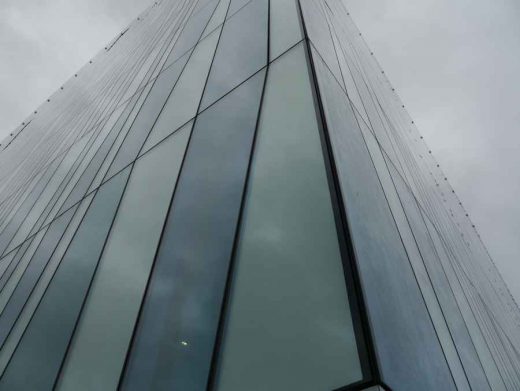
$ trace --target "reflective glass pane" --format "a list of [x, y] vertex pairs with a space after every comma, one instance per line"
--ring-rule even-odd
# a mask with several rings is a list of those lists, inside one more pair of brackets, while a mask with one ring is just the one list
[[300, 17], [297, 0], [279, 0], [270, 2], [270, 59], [271, 61], [280, 55], [303, 38], [300, 23]]
[[309, 0], [298, 0], [301, 5], [304, 20], [308, 36], [312, 43], [326, 63], [329, 69], [331, 69], [337, 80], [341, 80], [341, 74], [329, 26], [325, 13], [326, 6], [323, 1]]
[[391, 388], [402, 390], [455, 390], [450, 371], [403, 245], [376, 172], [352, 109], [343, 91], [317, 54], [313, 52], [325, 114], [340, 184], [349, 223], [353, 245], [364, 290], [365, 302], [372, 327], [374, 342], [379, 359], [382, 378]]
[[91, 201], [95, 194], [93, 193], [82, 201], [56, 249], [46, 267], [19, 316], [14, 326], [11, 330], [0, 351], [0, 376], [4, 371], [13, 353], [35, 310], [62, 258]]
[[117, 118], [117, 121], [112, 122], [112, 127], [109, 134], [104, 138], [102, 143], [94, 155], [86, 168], [70, 193], [60, 209], [60, 211], [64, 211], [81, 200], [87, 192], [87, 191], [99, 169], [113, 145], [119, 133], [128, 119], [129, 109]]
[[7, 251], [11, 250], [25, 240], [29, 233], [44, 211], [44, 210], [53, 197], [58, 187], [62, 182], [64, 178], [71, 168], [85, 145], [88, 138], [86, 137], [74, 145], [65, 155], [59, 166], [30, 212], [23, 222], [8, 248]]
[[184, 27], [176, 43], [165, 64], [168, 66], [178, 58], [183, 55], [189, 50], [195, 46], [201, 37], [202, 33], [207, 25], [217, 5], [218, 0], [199, 0], [199, 5], [203, 6], [191, 14], [188, 21]]
[[116, 389], [141, 302], [160, 236], [191, 130], [190, 126], [178, 131], [136, 162], [97, 271], [64, 367], [58, 389], [63, 390], [91, 390]]
[[432, 284], [432, 280], [425, 266], [424, 261], [404, 210], [405, 205], [401, 204], [406, 201], [398, 188], [394, 184], [394, 180], [390, 174], [389, 168], [378, 143], [369, 129], [358, 115], [356, 115], [364, 138], [380, 180], [401, 237], [416, 277], [445, 356], [452, 373], [458, 391], [467, 391], [471, 390], [468, 380], [453, 340], [452, 334], [447, 325], [445, 315], [446, 309], [441, 307], [436, 293]]
[[[127, 113], [127, 117], [128, 117], [112, 145], [104, 161], [100, 167], [89, 188], [88, 193], [99, 187], [104, 181], [106, 175], [114, 159], [133, 124], [134, 120], [139, 113], [142, 106], [154, 84], [150, 82], [142, 91], [141, 93], [136, 95], [133, 107], [130, 107], [129, 113]], [[120, 166], [125, 166], [122, 162]], [[122, 159], [123, 163], [124, 159]]]
[[217, 27], [224, 22], [229, 6], [230, 0], [220, 0], [218, 5], [203, 34], [203, 38], [204, 37], [213, 31]]
[[89, 137], [84, 137], [74, 144], [70, 149], [69, 154], [75, 154], [77, 149], [78, 154], [79, 154], [69, 169], [67, 173], [55, 191], [52, 197], [31, 230], [30, 235], [35, 233], [41, 228], [47, 217], [49, 213], [52, 209], [57, 199], [60, 197], [61, 193], [67, 184], [74, 171], [82, 157], [82, 154], [86, 153], [85, 148], [88, 144], [89, 140]]
[[199, 104], [211, 63], [220, 34], [220, 27], [199, 43], [193, 52], [185, 68], [180, 77], [178, 82], [165, 105], [145, 144], [144, 150], [148, 149], [164, 138], [191, 119], [196, 115]]
[[2, 220], [0, 224], [0, 232], [4, 231], [7, 226], [13, 217], [18, 211], [19, 206], [23, 203], [30, 194], [32, 190], [39, 182], [41, 178], [45, 173], [45, 169], [33, 177], [26, 185], [21, 187], [19, 190], [2, 202], [2, 209], [1, 216]]
[[31, 244], [35, 239], [36, 235], [26, 240], [18, 249], [12, 250], [15, 254], [11, 261], [10, 261], [3, 274], [0, 278], [0, 292], [2, 291], [14, 270], [20, 261], [26, 251]]
[[46, 231], [45, 235], [40, 243], [31, 260], [17, 284], [9, 300], [0, 315], [0, 346], [2, 346], [6, 338], [35, 285], [42, 273], [64, 232], [74, 213], [75, 207], [71, 209], [56, 219]]
[[488, 381], [466, 326], [459, 309], [451, 288], [434, 247], [431, 237], [428, 235], [428, 231], [416, 201], [393, 165], [389, 164], [395, 182], [402, 200], [413, 231], [421, 252], [431, 279], [442, 307], [461, 360], [464, 366], [470, 384], [476, 389], [488, 390], [490, 389]]
[[258, 109], [264, 78], [264, 72], [260, 72], [197, 118], [164, 232], [128, 363], [123, 390], [164, 389], [191, 390], [196, 391], [205, 389], [215, 338], [245, 179], [256, 124]]
[[17, 285], [19, 281], [26, 269], [28, 265], [41, 242], [46, 232], [47, 228], [42, 230], [37, 234], [35, 235], [26, 251], [24, 252], [22, 257], [16, 265], [11, 274], [8, 278], [4, 286], [0, 292], [0, 312], [4, 310], [5, 307]]
[[[231, 3], [229, 8], [228, 15], [231, 15], [236, 12], [250, 2], [250, 0], [231, 0]], [[262, 0], [251, 0], [254, 1], [264, 1]]]
[[179, 77], [185, 66], [190, 54], [188, 53], [163, 72], [156, 80], [144, 103], [121, 146], [111, 166], [107, 176], [109, 178], [134, 160], [137, 156], [144, 142], [161, 111], [171, 92], [177, 83]]
[[59, 212], [63, 204], [71, 193], [92, 160], [103, 145], [104, 141], [108, 139], [107, 134], [112, 130], [117, 132], [123, 125], [128, 115], [128, 111], [125, 110], [112, 129], [108, 127], [103, 127], [102, 131], [97, 135], [94, 135], [92, 139], [89, 143], [80, 157], [81, 161], [77, 166], [73, 174], [64, 188], [61, 192], [55, 204], [46, 218], [45, 223], [46, 224], [53, 220]]
[[303, 45], [299, 45], [275, 61], [270, 67], [260, 120], [236, 257], [216, 387], [219, 391], [264, 390], [331, 390], [361, 380], [362, 376], [348, 299], [338, 240], [311, 88]]
[[0, 380], [0, 389], [17, 391], [36, 390], [51, 390], [56, 379], [77, 319], [108, 232], [129, 172], [128, 168], [108, 182], [99, 190], [47, 290]]
[[12, 252], [0, 259], [0, 279], [6, 271], [11, 262], [15, 256], [16, 255], [16, 251], [12, 251]]
[[226, 21], [213, 63], [201, 105], [202, 110], [245, 80], [266, 64], [267, 60], [267, 37], [268, 15], [268, 2], [264, 0], [255, 0], [241, 10], [235, 15]]
[[37, 201], [44, 190], [45, 187], [57, 168], [60, 162], [60, 159], [55, 159], [45, 171], [45, 173], [20, 206], [9, 223], [0, 234], [0, 254], [3, 254], [5, 250], [8, 246], [12, 239], [31, 210], [33, 206]]
[[431, 222], [421, 210], [422, 215], [427, 227], [444, 268], [453, 293], [457, 301], [460, 310], [480, 359], [493, 390], [501, 390], [505, 389], [504, 380], [503, 375], [497, 365], [488, 345], [489, 342], [484, 339], [482, 331], [475, 318], [468, 304], [466, 295], [462, 288], [453, 268], [451, 264], [452, 259], [446, 251], [445, 243], [440, 237], [437, 231]]

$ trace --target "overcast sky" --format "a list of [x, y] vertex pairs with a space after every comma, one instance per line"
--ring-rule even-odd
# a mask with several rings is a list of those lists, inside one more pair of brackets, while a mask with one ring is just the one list
[[[520, 4], [517, 0], [343, 0], [354, 19], [406, 106], [464, 204], [517, 300], [520, 303], [520, 210], [518, 198], [520, 189]], [[1, 0], [0, 5], [0, 139], [16, 126], [38, 105], [120, 31], [152, 1], [144, 0]]]
[[459, 196], [516, 299], [520, 304], [520, 52], [520, 1], [514, 0], [344, 0], [345, 5], [395, 88]]

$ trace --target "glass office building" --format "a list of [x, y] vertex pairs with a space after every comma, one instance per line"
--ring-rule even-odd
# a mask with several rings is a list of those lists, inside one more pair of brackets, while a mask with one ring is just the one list
[[6, 138], [0, 147], [0, 390], [137, 390], [222, 391], [421, 390], [520, 390], [520, 313], [452, 187], [339, 0], [162, 0], [153, 4], [52, 95]]

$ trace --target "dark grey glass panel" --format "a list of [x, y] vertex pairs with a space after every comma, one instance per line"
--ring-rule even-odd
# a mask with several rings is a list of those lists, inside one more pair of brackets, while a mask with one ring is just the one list
[[250, 154], [265, 72], [261, 72], [199, 116], [196, 122], [169, 216], [166, 225], [128, 363], [123, 389], [130, 390], [156, 389], [205, 390], [219, 317], [222, 300]]
[[190, 55], [188, 53], [163, 72], [160, 77], [156, 80], [154, 85], [119, 150], [107, 174], [107, 178], [109, 178], [134, 160], [135, 160], [141, 148], [177, 81]]
[[316, 53], [313, 52], [330, 138], [352, 238], [374, 341], [383, 381], [393, 389], [404, 390], [454, 390], [455, 386], [433, 326], [425, 305], [377, 175], [353, 112], [342, 90]]
[[94, 272], [126, 181], [129, 173], [128, 168], [100, 188], [49, 286], [8, 365], [0, 381], [0, 390], [51, 390], [56, 378], [92, 277]]
[[255, 0], [231, 18], [225, 23], [209, 76], [201, 105], [202, 110], [245, 80], [261, 68], [267, 63], [267, 48], [268, 4], [267, 0]]
[[2, 254], [7, 247], [26, 217], [44, 189], [47, 183], [55, 171], [62, 159], [55, 159], [47, 169], [45, 173], [35, 187], [21, 205], [9, 223], [0, 235], [0, 254]]
[[71, 208], [68, 212], [63, 214], [50, 225], [19, 282], [0, 316], [0, 347], [4, 345], [5, 340], [40, 276], [65, 230], [74, 213], [75, 208]]
[[271, 63], [265, 92], [237, 247], [226, 324], [224, 328], [216, 388], [220, 391], [265, 390], [275, 391], [296, 390], [332, 390], [363, 379], [346, 287], [344, 274], [312, 92], [303, 43]]
[[165, 64], [165, 68], [169, 65], [174, 62], [197, 44], [217, 5], [219, 0], [210, 0], [208, 3], [207, 0], [198, 0], [201, 2], [207, 2], [197, 13], [193, 13], [190, 17], [182, 32], [174, 46]]
[[454, 296], [431, 239], [415, 199], [391, 163], [389, 163], [390, 170], [401, 199], [412, 230], [422, 255], [427, 270], [442, 308], [461, 361], [472, 389], [477, 390], [490, 390], [487, 378], [457, 304]]

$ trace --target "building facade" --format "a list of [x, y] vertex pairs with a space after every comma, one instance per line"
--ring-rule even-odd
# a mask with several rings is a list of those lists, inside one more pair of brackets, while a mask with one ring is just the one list
[[274, 390], [520, 390], [520, 312], [462, 205], [340, 0], [164, 0], [155, 2], [27, 118], [0, 146], [0, 390]]

